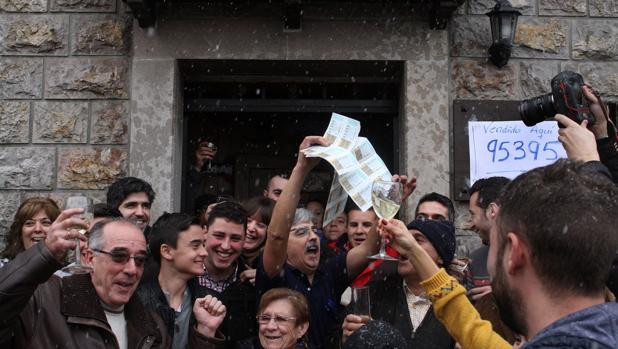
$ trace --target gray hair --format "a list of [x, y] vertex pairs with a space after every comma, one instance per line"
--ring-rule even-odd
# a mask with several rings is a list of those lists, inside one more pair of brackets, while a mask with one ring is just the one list
[[88, 237], [88, 247], [92, 249], [96, 249], [100, 250], [104, 248], [105, 241], [104, 240], [103, 233], [104, 227], [113, 222], [125, 222], [137, 227], [134, 222], [125, 218], [121, 217], [117, 217], [115, 218], [107, 218], [102, 220], [98, 222], [90, 229]]
[[314, 214], [310, 211], [304, 208], [297, 208], [295, 212], [293, 223], [292, 225], [294, 226], [303, 223], [313, 223], [314, 221]]

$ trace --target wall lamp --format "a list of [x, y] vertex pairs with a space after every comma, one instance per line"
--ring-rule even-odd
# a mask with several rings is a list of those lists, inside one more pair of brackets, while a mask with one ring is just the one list
[[493, 10], [485, 15], [490, 17], [491, 32], [492, 38], [492, 44], [489, 50], [489, 59], [496, 67], [501, 68], [507, 64], [510, 57], [515, 35], [518, 17], [522, 14], [511, 6], [509, 2], [505, 0], [498, 0]]

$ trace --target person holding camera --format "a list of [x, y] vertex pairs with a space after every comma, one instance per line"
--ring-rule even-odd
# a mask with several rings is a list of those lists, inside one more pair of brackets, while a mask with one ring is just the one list
[[[598, 96], [587, 86], [583, 86], [582, 90], [590, 105], [590, 109], [595, 119], [594, 125], [589, 126], [588, 120], [584, 120], [579, 124], [565, 115], [557, 114], [554, 118], [565, 127], [559, 130], [559, 140], [566, 150], [569, 159], [584, 161], [589, 163], [589, 166], [593, 166], [597, 167], [600, 161], [610, 172], [615, 183], [618, 184], [618, 145], [615, 127], [609, 119], [607, 108]], [[614, 295], [618, 293], [618, 252], [613, 261], [609, 276], [606, 284], [608, 288]]]

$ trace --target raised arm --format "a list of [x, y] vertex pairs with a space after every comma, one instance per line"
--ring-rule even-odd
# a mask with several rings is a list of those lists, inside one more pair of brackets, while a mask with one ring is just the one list
[[[70, 217], [83, 211], [78, 208], [63, 211], [54, 222], [44, 242], [39, 242], [29, 249], [17, 255], [16, 258], [0, 269], [0, 312], [2, 316], [0, 320], [0, 339], [5, 336], [7, 331], [19, 322], [15, 321], [25, 309], [38, 286], [48, 280], [56, 270], [60, 268], [68, 250], [76, 247], [76, 239], [87, 239], [77, 231], [68, 231], [67, 229], [73, 226], [88, 227], [83, 220]], [[37, 314], [34, 308], [31, 313]]]
[[263, 259], [264, 270], [269, 278], [276, 276], [282, 269], [287, 257], [287, 244], [296, 208], [299, 202], [301, 189], [307, 175], [319, 162], [320, 158], [306, 158], [302, 150], [314, 145], [320, 145], [327, 146], [328, 142], [323, 137], [317, 136], [307, 136], [300, 145], [296, 164], [285, 187], [274, 208], [271, 220], [268, 229], [266, 243], [264, 248]]
[[351, 249], [348, 253], [346, 259], [346, 264], [348, 273], [350, 280], [354, 280], [367, 266], [371, 261], [367, 257], [378, 253], [380, 245], [380, 238], [378, 233], [377, 224], [375, 224], [368, 233], [366, 240], [361, 244]]
[[421, 284], [432, 302], [436, 316], [443, 324], [452, 337], [464, 348], [472, 348], [512, 349], [511, 345], [493, 330], [490, 322], [482, 320], [478, 312], [466, 297], [465, 289], [452, 277], [447, 274], [443, 269], [439, 269], [424, 249], [417, 243], [412, 234], [409, 233], [404, 223], [397, 220], [383, 221], [379, 223], [383, 225], [386, 237], [393, 242], [393, 245], [401, 255], [409, 259], [422, 280]]

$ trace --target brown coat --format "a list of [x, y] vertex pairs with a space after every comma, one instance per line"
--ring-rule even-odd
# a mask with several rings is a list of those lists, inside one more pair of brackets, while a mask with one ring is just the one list
[[478, 300], [474, 305], [483, 320], [487, 320], [492, 324], [493, 330], [497, 333], [508, 342], [512, 345], [516, 340], [516, 335], [507, 325], [502, 322], [499, 311], [493, 293], [489, 293]]
[[[0, 347], [21, 348], [92, 348], [97, 349], [118, 348], [118, 343], [107, 321], [89, 274], [68, 276], [64, 278], [51, 275], [60, 267], [43, 243], [39, 243], [28, 250], [23, 252], [0, 270]], [[135, 294], [125, 306], [125, 314], [127, 325], [128, 348], [170, 348], [171, 341], [163, 323], [159, 316], [145, 309]], [[202, 338], [190, 338], [190, 343], [197, 344]], [[191, 337], [195, 337], [194, 330]]]

